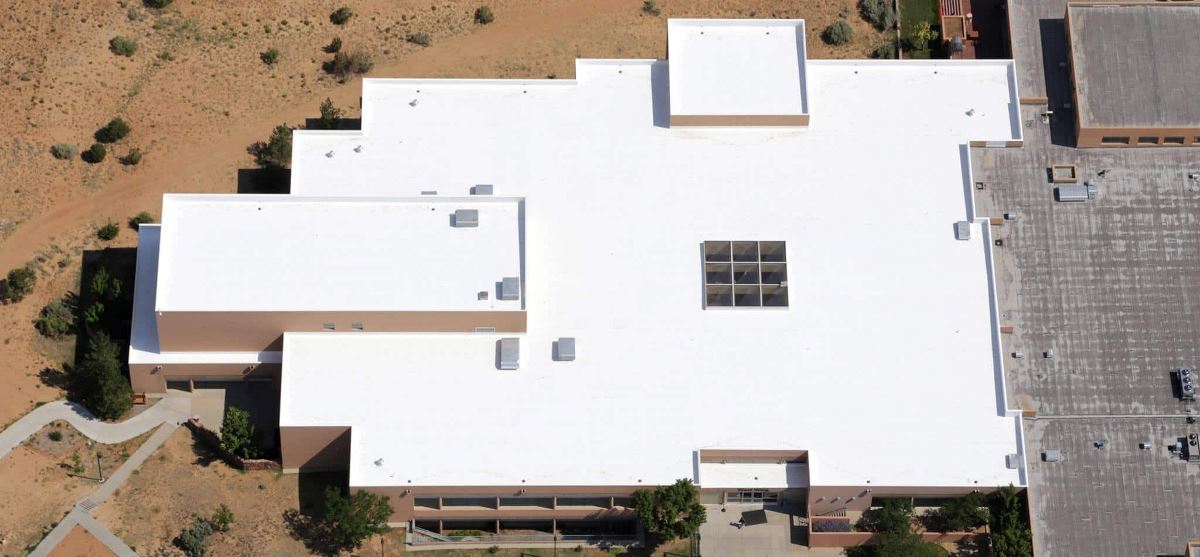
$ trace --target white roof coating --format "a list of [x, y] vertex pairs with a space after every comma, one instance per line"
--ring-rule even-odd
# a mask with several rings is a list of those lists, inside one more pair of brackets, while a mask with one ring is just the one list
[[698, 466], [699, 475], [696, 479], [697, 484], [709, 489], [719, 488], [738, 489], [785, 489], [809, 487], [807, 465], [803, 463], [777, 462], [701, 462]]
[[670, 106], [672, 115], [794, 115], [807, 114], [805, 83], [805, 29], [803, 20], [686, 20], [672, 19], [667, 23], [670, 66]]
[[[504, 277], [521, 277], [521, 199], [476, 197], [449, 198], [309, 198], [293, 195], [168, 195], [164, 197], [156, 311], [412, 311], [521, 310], [522, 300], [503, 301], [492, 295], [481, 301], [479, 291], [493, 292]], [[454, 227], [452, 214], [459, 209], [478, 210], [478, 227]]]
[[[426, 188], [461, 196], [475, 183], [495, 183], [496, 193], [527, 198], [524, 225], [528, 332], [521, 336], [520, 370], [496, 370], [495, 334], [298, 333], [285, 335], [281, 425], [351, 425], [351, 485], [658, 485], [694, 475], [694, 451], [702, 449], [808, 450], [812, 485], [947, 486], [1023, 484], [1022, 472], [1006, 468], [1005, 455], [1022, 451], [1017, 420], [1003, 409], [986, 227], [975, 221], [970, 241], [955, 240], [954, 223], [971, 216], [966, 141], [1021, 138], [1011, 61], [810, 61], [807, 78], [813, 121], [810, 128], [667, 128], [667, 61], [579, 61], [576, 81], [365, 80], [362, 134], [295, 132], [291, 191], [297, 195], [407, 196]], [[705, 240], [783, 240], [787, 242], [790, 308], [703, 310], [701, 243]], [[578, 339], [575, 362], [552, 361], [551, 342], [566, 335]]]

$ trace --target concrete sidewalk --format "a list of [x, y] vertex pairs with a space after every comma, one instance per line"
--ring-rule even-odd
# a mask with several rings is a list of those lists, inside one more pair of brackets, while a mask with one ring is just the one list
[[142, 434], [165, 422], [181, 423], [188, 418], [191, 410], [191, 399], [186, 397], [167, 397], [134, 417], [119, 423], [108, 423], [95, 418], [84, 406], [68, 401], [55, 401], [36, 408], [0, 433], [0, 458], [4, 457], [27, 438], [55, 420], [67, 421], [85, 436], [95, 441], [106, 444], [122, 442]]

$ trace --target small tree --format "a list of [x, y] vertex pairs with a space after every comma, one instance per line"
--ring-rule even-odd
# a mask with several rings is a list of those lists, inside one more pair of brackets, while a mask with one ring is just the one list
[[8, 271], [6, 278], [6, 289], [8, 298], [14, 302], [19, 302], [32, 291], [36, 282], [36, 275], [34, 271], [26, 266]]
[[250, 153], [254, 156], [257, 164], [262, 167], [267, 168], [280, 169], [287, 168], [290, 164], [292, 148], [292, 129], [284, 123], [275, 127], [267, 142], [257, 142], [249, 148]]
[[932, 26], [929, 21], [921, 20], [913, 28], [910, 36], [914, 44], [920, 49], [925, 49], [929, 48], [931, 44], [939, 38], [939, 33]]
[[128, 166], [135, 166], [139, 164], [142, 157], [142, 153], [140, 149], [136, 147], [134, 147], [129, 150], [125, 156], [119, 159], [122, 164]]
[[871, 53], [871, 58], [882, 59], [896, 59], [897, 55], [897, 49], [894, 40], [889, 39], [874, 49]]
[[273, 66], [278, 61], [280, 53], [278, 49], [273, 46], [260, 54], [260, 60], [269, 66]]
[[477, 23], [485, 25], [494, 21], [495, 17], [489, 6], [480, 6], [475, 12], [474, 19]]
[[130, 57], [138, 50], [138, 44], [133, 39], [119, 35], [112, 38], [109, 43], [110, 49], [113, 53], [123, 56]]
[[894, 29], [896, 24], [896, 13], [891, 0], [860, 0], [859, 5], [859, 9], [863, 18], [879, 30], [883, 30]]
[[891, 532], [883, 534], [877, 539], [873, 557], [941, 557], [945, 554], [938, 544], [926, 541], [917, 533], [909, 531], [907, 532]]
[[105, 332], [99, 332], [92, 335], [88, 342], [86, 352], [80, 364], [75, 370], [75, 382], [84, 403], [97, 417], [108, 420], [119, 419], [132, 405], [132, 392], [128, 381], [122, 372], [118, 346]]
[[234, 523], [235, 519], [234, 515], [227, 505], [221, 504], [214, 512], [212, 519], [209, 521], [212, 525], [214, 530], [218, 532], [225, 532], [229, 530], [230, 525]]
[[1029, 557], [1033, 556], [1031, 532], [1024, 497], [1010, 485], [992, 493], [988, 500], [990, 523], [991, 554], [995, 557]]
[[145, 224], [154, 223], [154, 218], [147, 212], [143, 211], [128, 220], [129, 227], [135, 230], [139, 229], [140, 225]]
[[349, 21], [352, 17], [354, 15], [352, 10], [348, 7], [343, 6], [332, 12], [330, 16], [330, 21], [336, 25], [343, 25]]
[[825, 43], [838, 46], [848, 44], [852, 39], [852, 29], [848, 22], [844, 19], [838, 19], [824, 30], [821, 36]]
[[103, 161], [107, 154], [107, 149], [102, 143], [94, 143], [85, 154], [84, 154], [87, 162], [95, 164]]
[[103, 143], [113, 143], [122, 139], [130, 133], [131, 129], [127, 122], [119, 117], [115, 117], [104, 126], [97, 130], [94, 134], [96, 141]]
[[984, 507], [984, 499], [981, 494], [973, 492], [964, 496], [950, 499], [930, 516], [933, 528], [945, 532], [954, 532], [969, 531], [988, 523], [988, 514]]
[[114, 239], [118, 236], [120, 229], [118, 225], [113, 221], [109, 220], [102, 226], [98, 228], [96, 233], [98, 238], [105, 241], [109, 241]]
[[64, 143], [57, 143], [51, 147], [51, 153], [56, 159], [63, 160], [67, 160], [73, 158], [77, 152], [77, 148], [74, 144]]
[[341, 37], [334, 37], [328, 45], [324, 47], [324, 51], [331, 54], [336, 53], [340, 51], [343, 43]]
[[381, 496], [364, 491], [358, 491], [349, 496], [343, 495], [339, 489], [331, 486], [326, 488], [323, 525], [328, 533], [330, 541], [339, 549], [357, 549], [369, 536], [384, 533], [388, 530], [387, 522], [393, 511], [386, 497]]
[[692, 536], [706, 520], [705, 508], [698, 501], [699, 492], [689, 479], [681, 479], [668, 486], [660, 486], [652, 490], [639, 490], [634, 493], [633, 500], [638, 517], [644, 528], [648, 531], [659, 535], [668, 541]]
[[250, 416], [247, 411], [230, 405], [226, 410], [220, 431], [221, 441], [221, 449], [245, 458], [257, 458], [261, 453], [258, 443], [258, 434], [250, 421]]
[[656, 1], [657, 0], [644, 0], [641, 9], [644, 14], [652, 16], [658, 16], [661, 14], [661, 10]]
[[910, 499], [889, 498], [884, 499], [880, 507], [870, 509], [864, 512], [859, 522], [859, 527], [865, 530], [882, 533], [906, 533], [912, 530], [913, 505]]
[[320, 114], [318, 125], [321, 129], [335, 129], [343, 113], [342, 109], [335, 107], [331, 99], [327, 97], [321, 104], [319, 108]]

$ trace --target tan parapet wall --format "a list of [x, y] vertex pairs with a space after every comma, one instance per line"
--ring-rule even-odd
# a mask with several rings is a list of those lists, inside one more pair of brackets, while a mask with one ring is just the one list
[[[629, 497], [642, 486], [399, 486], [351, 486], [352, 491], [362, 490], [387, 497], [393, 509], [391, 524], [413, 520], [511, 520], [515, 519], [546, 520], [621, 520], [634, 518], [634, 510], [623, 507], [599, 508], [560, 507], [552, 508], [536, 506], [505, 507], [500, 505], [500, 498], [519, 497], [553, 498], [556, 502], [558, 497], [588, 497], [609, 498], [610, 504], [613, 497]], [[419, 498], [457, 497], [494, 498], [496, 503], [488, 507], [458, 508], [440, 508], [416, 507], [414, 501]]]
[[807, 462], [807, 450], [761, 450], [701, 449], [699, 453], [700, 462], [724, 462], [743, 463], [766, 462]]
[[472, 332], [479, 328], [492, 327], [497, 333], [526, 332], [526, 313], [522, 311], [495, 311], [361, 312], [215, 312], [160, 312], [157, 317], [160, 351], [251, 351], [280, 350], [283, 332], [326, 332], [325, 324], [332, 324], [337, 332], [352, 332], [354, 324], [361, 323], [366, 332]]
[[905, 486], [901, 487], [864, 485], [862, 486], [828, 486], [810, 487], [808, 494], [809, 516], [815, 518], [821, 515], [845, 510], [854, 511], [863, 511], [870, 507], [874, 497], [944, 497], [965, 495], [974, 491], [989, 493], [998, 488], [994, 486], [964, 487], [950, 486], [922, 487]]
[[251, 364], [200, 364], [180, 363], [178, 364], [130, 364], [129, 367], [132, 390], [136, 393], [165, 393], [167, 381], [186, 380], [238, 380], [250, 378], [278, 380], [281, 366], [277, 363]]
[[283, 470], [292, 473], [297, 472], [343, 470], [348, 469], [351, 437], [351, 429], [347, 426], [280, 426], [279, 431]]
[[809, 115], [802, 115], [670, 115], [670, 126], [745, 126], [752, 127], [756, 126], [769, 127], [773, 126], [788, 127], [809, 126]]

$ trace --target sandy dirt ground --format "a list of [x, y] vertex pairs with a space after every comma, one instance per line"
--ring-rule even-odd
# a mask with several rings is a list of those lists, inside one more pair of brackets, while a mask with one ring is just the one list
[[[0, 461], [0, 532], [0, 555], [22, 555], [31, 544], [35, 544], [68, 512], [75, 503], [98, 488], [96, 458], [98, 454], [105, 474], [111, 473], [147, 438], [147, 434], [119, 444], [105, 445], [90, 442], [66, 422], [55, 422], [42, 429]], [[74, 465], [73, 455], [79, 455], [80, 475], [69, 475]], [[54, 442], [50, 437], [51, 431], [58, 431], [62, 438]]]
[[49, 557], [117, 557], [113, 552], [81, 526], [76, 525], [61, 542], [50, 551]]
[[[572, 77], [575, 57], [662, 58], [665, 54], [667, 17], [711, 17], [806, 18], [811, 58], [862, 58], [884, 39], [852, 12], [855, 41], [843, 47], [830, 47], [819, 40], [820, 31], [852, 4], [849, 0], [660, 0], [661, 16], [642, 14], [640, 0], [497, 0], [489, 2], [497, 21], [482, 27], [471, 20], [477, 0], [344, 0], [357, 14], [344, 26], [334, 26], [327, 17], [340, 2], [310, 0], [205, 2], [178, 0], [163, 11], [148, 10], [132, 0], [46, 3], [16, 0], [9, 17], [0, 18], [0, 32], [9, 39], [0, 44], [0, 98], [11, 112], [0, 120], [0, 135], [9, 138], [0, 153], [0, 273], [31, 262], [40, 270], [36, 292], [20, 303], [0, 307], [0, 424], [9, 423], [38, 402], [61, 397], [60, 391], [42, 385], [37, 372], [60, 364], [64, 351], [39, 341], [30, 323], [44, 304], [63, 295], [78, 279], [80, 252], [100, 246], [135, 246], [136, 234], [127, 228], [111, 243], [95, 239], [95, 228], [109, 219], [121, 223], [142, 210], [157, 216], [163, 192], [236, 192], [238, 169], [253, 166], [245, 148], [280, 123], [297, 124], [316, 116], [319, 102], [328, 96], [354, 118], [360, 87], [354, 79], [341, 85], [323, 74], [320, 65], [331, 56], [321, 50], [336, 35], [344, 40], [344, 49], [370, 51], [376, 63], [371, 76], [412, 77]], [[111, 156], [99, 164], [54, 159], [48, 150], [56, 142], [88, 147], [95, 130], [116, 115], [131, 123], [132, 133], [116, 145]], [[118, 33], [135, 39], [140, 47], [131, 58], [110, 53], [107, 42]], [[128, 168], [115, 160], [134, 146], [144, 151], [141, 165]], [[258, 56], [269, 47], [281, 51], [278, 63], [267, 67]], [[424, 48], [404, 40], [411, 33], [429, 33], [432, 44]]]

